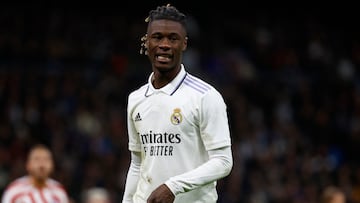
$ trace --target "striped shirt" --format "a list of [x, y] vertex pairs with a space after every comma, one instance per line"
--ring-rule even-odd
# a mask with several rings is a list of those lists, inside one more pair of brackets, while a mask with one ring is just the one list
[[63, 186], [57, 181], [50, 178], [46, 181], [46, 187], [41, 189], [34, 187], [30, 181], [29, 176], [25, 176], [17, 179], [10, 184], [5, 190], [2, 198], [1, 203], [69, 203], [69, 199], [65, 190]]

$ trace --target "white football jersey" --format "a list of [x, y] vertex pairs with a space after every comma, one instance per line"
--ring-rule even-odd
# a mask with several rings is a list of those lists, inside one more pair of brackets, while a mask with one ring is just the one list
[[5, 190], [2, 198], [1, 203], [69, 203], [69, 200], [67, 194], [62, 185], [58, 182], [52, 179], [48, 179], [46, 183], [46, 187], [39, 189], [33, 186], [28, 175], [23, 177], [19, 178], [10, 184]]
[[[142, 156], [139, 183], [134, 198], [134, 202], [146, 202], [147, 198], [154, 189], [171, 177], [187, 172], [194, 169], [205, 162], [209, 160], [207, 150], [215, 149], [231, 145], [227, 114], [225, 102], [220, 94], [214, 87], [200, 79], [186, 72], [183, 64], [181, 70], [171, 83], [157, 90], [151, 84], [152, 73], [147, 83], [130, 94], [128, 100], [128, 116], [129, 150], [134, 151], [141, 152]], [[175, 202], [204, 202], [208, 203], [217, 201], [216, 182], [214, 182], [194, 190], [180, 194], [176, 196]]]

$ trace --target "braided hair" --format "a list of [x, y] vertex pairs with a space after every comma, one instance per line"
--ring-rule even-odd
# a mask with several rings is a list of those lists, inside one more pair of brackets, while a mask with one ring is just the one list
[[145, 19], [145, 22], [151, 23], [153, 21], [162, 19], [175, 21], [181, 23], [185, 28], [186, 26], [186, 15], [185, 15], [177, 10], [178, 9], [173, 6], [172, 6], [169, 4], [165, 5], [167, 6], [158, 6], [156, 10], [152, 10], [149, 12], [149, 16]]
[[[154, 10], [149, 11], [149, 15], [145, 20], [145, 22], [150, 23], [153, 21], [158, 20], [169, 20], [179, 22], [186, 30], [186, 22], [187, 18], [185, 14], [181, 13], [176, 7], [170, 5], [170, 4], [166, 4], [168, 5], [159, 6]], [[146, 49], [145, 42], [147, 38], [147, 34], [145, 34], [141, 39], [141, 45], [140, 54], [144, 54], [147, 55], [147, 51]]]

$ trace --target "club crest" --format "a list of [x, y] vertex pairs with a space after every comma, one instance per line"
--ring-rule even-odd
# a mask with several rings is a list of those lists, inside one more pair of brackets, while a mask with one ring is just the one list
[[170, 118], [172, 124], [177, 125], [181, 123], [182, 121], [182, 117], [181, 110], [179, 108], [175, 108], [173, 111], [173, 112]]

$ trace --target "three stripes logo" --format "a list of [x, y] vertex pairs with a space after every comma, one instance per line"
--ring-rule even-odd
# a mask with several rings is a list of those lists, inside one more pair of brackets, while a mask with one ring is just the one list
[[136, 113], [138, 114], [135, 116], [135, 121], [141, 121], [142, 119], [140, 115], [140, 113]]

